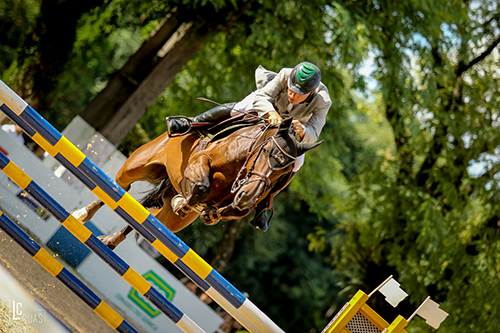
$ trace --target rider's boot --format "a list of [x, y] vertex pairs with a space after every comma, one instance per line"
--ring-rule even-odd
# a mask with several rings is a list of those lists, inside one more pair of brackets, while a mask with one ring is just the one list
[[250, 223], [254, 228], [259, 229], [264, 231], [264, 232], [268, 230], [269, 226], [269, 221], [268, 217], [267, 210], [269, 206], [269, 200], [270, 200], [269, 196], [263, 200], [258, 204], [257, 205], [255, 209], [255, 217]]
[[175, 118], [167, 117], [166, 119], [167, 131], [169, 135], [169, 136], [187, 134], [191, 128], [190, 124], [188, 120], [184, 118]]
[[[224, 120], [230, 117], [230, 113], [232, 109], [236, 103], [226, 103], [213, 108], [195, 117], [192, 121], [196, 123], [201, 122], [215, 122]], [[190, 129], [190, 123], [185, 119], [181, 117], [166, 117], [167, 130], [170, 135], [179, 135], [186, 134]]]
[[192, 122], [215, 122], [224, 120], [229, 118], [230, 116], [231, 111], [236, 103], [227, 103], [215, 107], [206, 111], [206, 112], [202, 113], [194, 118]]
[[266, 197], [265, 199], [258, 203], [254, 210], [255, 212], [255, 217], [250, 223], [254, 228], [262, 230], [267, 231], [269, 227], [270, 218], [268, 218], [267, 210], [270, 209], [272, 210], [272, 201], [275, 195], [276, 195], [287, 186], [288, 186], [295, 176], [297, 172], [291, 172], [283, 176], [278, 181], [275, 186], [275, 190]]

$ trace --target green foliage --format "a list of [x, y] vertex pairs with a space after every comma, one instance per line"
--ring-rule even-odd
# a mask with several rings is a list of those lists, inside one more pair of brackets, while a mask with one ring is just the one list
[[12, 84], [16, 78], [15, 75], [19, 54], [19, 46], [26, 38], [35, 23], [35, 19], [40, 9], [39, 2], [34, 0], [4, 0], [0, 4], [0, 79], [8, 84]]
[[[225, 276], [240, 289], [249, 292], [250, 298], [287, 332], [318, 332], [341, 305], [359, 289], [369, 292], [390, 274], [394, 274], [411, 297], [399, 311], [407, 317], [428, 294], [450, 314], [438, 332], [496, 332], [500, 329], [498, 291], [500, 233], [499, 229], [498, 146], [499, 83], [498, 78], [498, 8], [495, 2], [427, 1], [250, 1], [168, 1], [114, 0], [81, 16], [71, 56], [64, 72], [59, 76], [49, 121], [61, 130], [105, 86], [109, 77], [123, 65], [168, 13], [178, 5], [194, 9], [210, 3], [219, 11], [228, 6], [242, 12], [238, 19], [213, 33], [148, 111], [120, 147], [127, 154], [143, 143], [165, 131], [164, 117], [171, 115], [195, 116], [213, 106], [195, 99], [205, 97], [221, 103], [239, 101], [255, 89], [254, 70], [259, 64], [275, 72], [307, 59], [319, 65], [333, 101], [321, 138], [326, 143], [307, 153], [305, 164], [293, 182], [275, 200], [276, 213], [268, 232], [262, 233], [247, 226], [241, 234], [232, 260]], [[40, 6], [38, 1], [8, 0], [0, 3], [0, 77], [8, 83], [19, 82], [24, 68], [19, 53], [20, 42], [34, 29]], [[197, 222], [178, 234], [208, 261], [215, 257], [226, 223], [209, 228]], [[389, 320], [395, 314], [380, 297], [373, 297], [370, 304]], [[409, 332], [432, 332], [422, 319], [415, 318], [408, 327]], [[373, 61], [370, 82], [362, 74], [366, 60]]]

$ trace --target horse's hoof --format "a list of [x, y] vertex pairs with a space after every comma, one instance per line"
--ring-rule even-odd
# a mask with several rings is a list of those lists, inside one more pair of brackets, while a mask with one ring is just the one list
[[202, 182], [199, 182], [194, 185], [192, 192], [191, 198], [189, 204], [192, 206], [202, 201], [206, 198], [210, 191], [210, 185], [207, 181], [206, 183]]
[[217, 209], [212, 209], [214, 208], [210, 209], [204, 209], [200, 215], [200, 217], [201, 221], [206, 225], [214, 225], [220, 222], [220, 218], [217, 213]]
[[88, 214], [85, 206], [82, 208], [71, 211], [71, 215], [79, 221], [83, 223], [87, 222], [90, 219], [86, 218], [88, 217]]
[[187, 200], [179, 194], [178, 194], [171, 199], [171, 204], [173, 212], [179, 216], [183, 218], [186, 216], [186, 210], [185, 208], [187, 204]]
[[84, 223], [88, 222], [103, 205], [104, 205], [102, 201], [96, 200], [95, 200], [85, 207], [75, 210], [71, 211], [71, 215], [81, 222]]
[[126, 236], [120, 231], [119, 231], [115, 233], [107, 236], [101, 235], [103, 236], [98, 236], [98, 240], [99, 238], [106, 246], [112, 250], [114, 250], [122, 241], [126, 239]]

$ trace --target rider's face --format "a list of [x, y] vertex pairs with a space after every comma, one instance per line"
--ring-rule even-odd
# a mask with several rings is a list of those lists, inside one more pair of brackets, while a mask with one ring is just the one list
[[298, 104], [306, 100], [309, 95], [314, 92], [314, 91], [308, 94], [302, 95], [296, 93], [289, 89], [288, 89], [287, 93], [289, 102], [292, 104]]

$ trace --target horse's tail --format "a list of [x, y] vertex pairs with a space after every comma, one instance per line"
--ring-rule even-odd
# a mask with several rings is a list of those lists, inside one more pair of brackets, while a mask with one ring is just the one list
[[166, 194], [172, 196], [176, 194], [175, 190], [171, 184], [170, 179], [166, 178], [160, 182], [147, 194], [139, 202], [146, 208], [159, 208], [163, 207], [163, 198]]

